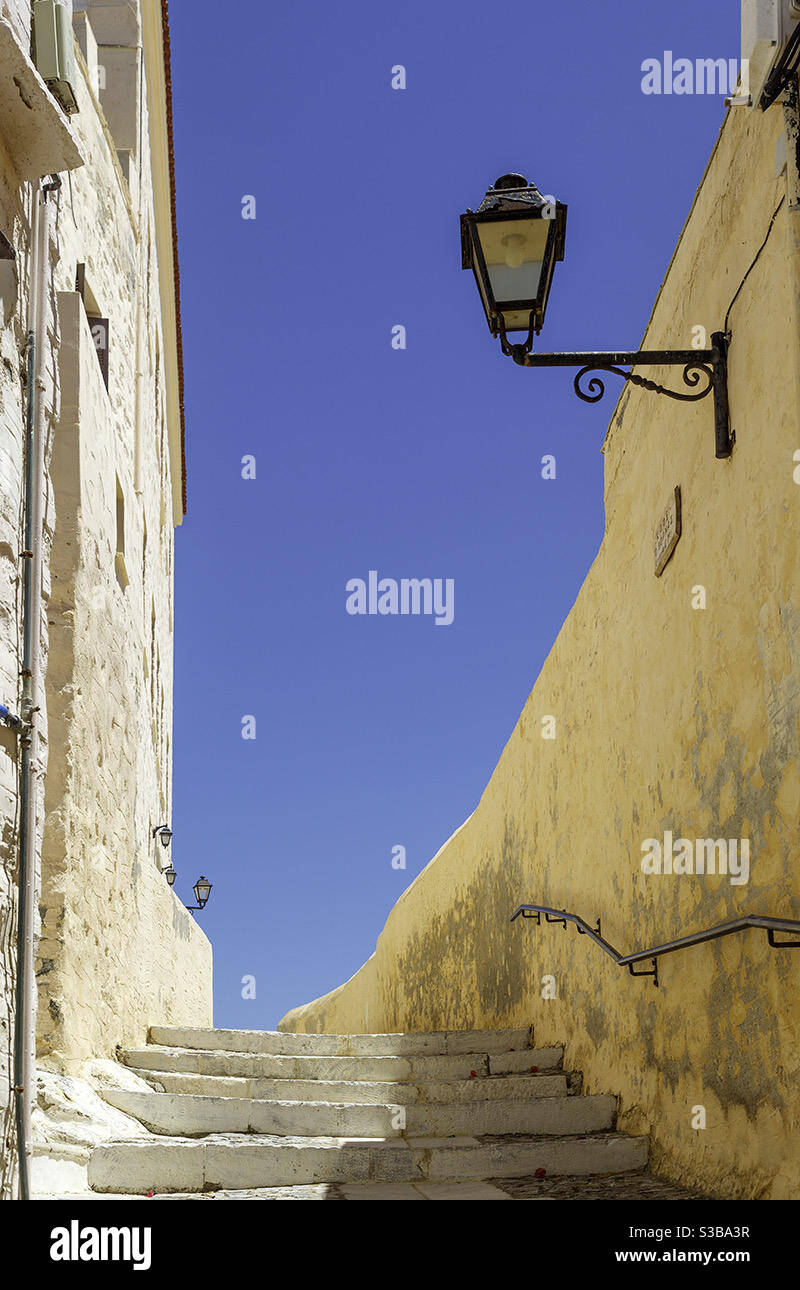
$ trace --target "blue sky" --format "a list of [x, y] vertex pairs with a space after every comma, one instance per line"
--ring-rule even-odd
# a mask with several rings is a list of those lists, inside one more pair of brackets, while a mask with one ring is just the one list
[[[202, 921], [215, 952], [215, 1025], [271, 1029], [286, 1010], [340, 985], [367, 958], [396, 898], [477, 803], [603, 537], [601, 445], [617, 389], [595, 408], [576, 400], [570, 371], [524, 371], [489, 336], [472, 277], [460, 269], [458, 213], [477, 206], [489, 182], [516, 169], [569, 205], [566, 260], [558, 268], [539, 350], [636, 348], [724, 113], [721, 95], [643, 95], [641, 63], [648, 57], [738, 57], [738, 0], [574, 1], [568, 6], [508, 2], [499, 11], [470, 0], [427, 2], [217, 6], [196, 0], [171, 6], [190, 507], [176, 538], [174, 860], [184, 901], [201, 870], [215, 885]], [[437, 627], [432, 618], [348, 616], [345, 583], [373, 569], [382, 577], [455, 579], [455, 622]], [[541, 479], [541, 457], [556, 455], [556, 480]], [[407, 89], [391, 89], [391, 67], [406, 67]], [[406, 351], [390, 347], [396, 324], [407, 328]], [[256, 740], [241, 738], [244, 715], [256, 716]], [[256, 479], [242, 479], [242, 457], [256, 457]], [[242, 999], [242, 977], [255, 976], [256, 999]], [[242, 220], [244, 196], [256, 197], [256, 219]], [[406, 848], [406, 871], [390, 864], [397, 845]]]

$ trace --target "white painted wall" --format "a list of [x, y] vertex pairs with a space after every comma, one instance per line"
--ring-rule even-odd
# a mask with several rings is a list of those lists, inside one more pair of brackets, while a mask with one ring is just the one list
[[[173, 568], [172, 485], [165, 411], [167, 400], [146, 108], [130, 154], [118, 159], [114, 140], [79, 60], [78, 113], [71, 122], [88, 164], [64, 177], [52, 239], [46, 399], [49, 435], [43, 634], [47, 664], [47, 711], [42, 713], [42, 756], [48, 759], [42, 852], [44, 918], [38, 958], [40, 1056], [50, 1068], [73, 1072], [86, 1057], [113, 1057], [115, 1045], [144, 1041], [148, 1023], [211, 1025], [211, 948], [201, 929], [165, 882], [151, 829], [171, 819]], [[0, 227], [16, 247], [23, 292], [15, 316], [0, 332], [0, 702], [19, 709], [24, 404], [20, 376], [27, 312], [24, 289], [28, 270], [29, 196], [0, 140]], [[0, 1161], [0, 1197], [9, 1195], [12, 1166], [11, 1056], [13, 1049], [14, 894], [18, 845], [17, 738], [0, 725]], [[110, 383], [106, 392], [75, 278], [77, 263], [86, 264], [86, 282], [103, 315], [110, 320]], [[28, 0], [0, 0], [0, 12], [27, 41]], [[136, 443], [137, 300], [143, 304], [139, 433]], [[117, 483], [124, 494], [125, 577], [117, 558]]]

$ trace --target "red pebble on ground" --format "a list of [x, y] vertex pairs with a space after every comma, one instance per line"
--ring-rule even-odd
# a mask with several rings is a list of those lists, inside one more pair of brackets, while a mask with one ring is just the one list
[[477, 1077], [477, 1073], [475, 1070], [471, 1070], [470, 1073], [470, 1078], [474, 1078]]
[[545, 1168], [541, 1167], [536, 1169], [534, 1177], [538, 1178], [544, 1178], [547, 1172]]

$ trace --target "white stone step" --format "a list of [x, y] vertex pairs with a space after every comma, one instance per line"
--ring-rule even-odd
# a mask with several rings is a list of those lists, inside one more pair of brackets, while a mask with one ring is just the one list
[[[134, 1072], [144, 1079], [157, 1082], [169, 1093], [291, 1101], [382, 1104], [395, 1103], [406, 1105], [419, 1102], [443, 1103], [476, 1101], [476, 1088], [474, 1079], [426, 1082], [417, 1084], [370, 1081], [344, 1081], [277, 1079], [206, 1075], [138, 1068]], [[542, 1067], [542, 1073], [481, 1078], [479, 1090], [481, 1099], [510, 1101], [541, 1097], [565, 1096], [567, 1092], [567, 1079], [563, 1072]], [[554, 1056], [555, 1065], [562, 1059], [562, 1049], [545, 1050]]]
[[493, 1184], [485, 1181], [470, 1181], [426, 1183], [363, 1183], [339, 1186], [340, 1198], [347, 1201], [362, 1200], [497, 1200], [511, 1201], [512, 1197]]
[[552, 1175], [579, 1175], [622, 1172], [643, 1167], [647, 1160], [648, 1139], [609, 1134], [530, 1138], [496, 1138], [484, 1143], [475, 1138], [366, 1140], [342, 1138], [288, 1138], [221, 1134], [199, 1139], [169, 1138], [99, 1144], [89, 1161], [89, 1184], [95, 1191], [137, 1195], [152, 1192], [195, 1192], [332, 1182], [455, 1181], [473, 1179], [533, 1176], [539, 1168]]
[[415, 1033], [331, 1035], [286, 1032], [160, 1027], [150, 1027], [149, 1043], [166, 1047], [282, 1056], [395, 1056], [450, 1055], [468, 1053], [504, 1053], [511, 1049], [528, 1048], [531, 1042], [531, 1027], [520, 1029]]
[[[476, 1078], [499, 1072], [501, 1066], [520, 1054], [508, 1053], [501, 1056], [478, 1052], [448, 1055], [399, 1057], [395, 1056], [351, 1057], [338, 1056], [316, 1057], [241, 1053], [227, 1050], [208, 1050], [149, 1045], [141, 1049], [129, 1050], [124, 1056], [124, 1063], [135, 1068], [225, 1076], [271, 1078], [421, 1082]], [[554, 1050], [529, 1049], [525, 1054], [526, 1063], [514, 1069], [552, 1068]], [[498, 1063], [497, 1070], [491, 1070], [492, 1063]]]
[[416, 1104], [406, 1108], [406, 1135], [410, 1137], [425, 1136], [439, 1137], [465, 1135], [476, 1137], [520, 1135], [561, 1135], [588, 1134], [613, 1129], [616, 1118], [616, 1098], [605, 1095], [592, 1095], [581, 1097], [560, 1096], [536, 1098], [529, 1101], [481, 1101], [451, 1105]]
[[[82, 1201], [150, 1201], [281, 1200], [395, 1200], [514, 1199], [495, 1184], [473, 1180], [457, 1182], [411, 1183], [310, 1184], [268, 1188], [230, 1189], [211, 1192], [171, 1192], [150, 1196], [82, 1191], [71, 1198]], [[63, 1200], [63, 1193], [55, 1192], [36, 1195], [38, 1200]]]
[[549, 1061], [549, 1055], [556, 1050], [563, 1058], [563, 1049], [554, 1050], [550, 1049], [542, 1050], [531, 1049], [519, 1050], [508, 1051], [488, 1055], [489, 1071], [491, 1075], [532, 1073], [539, 1069], [544, 1069], [544, 1059]]
[[351, 1137], [381, 1139], [401, 1136], [404, 1108], [398, 1105], [353, 1104], [275, 1100], [255, 1100], [239, 1098], [109, 1090], [104, 1095], [113, 1106], [138, 1120], [154, 1133], [175, 1136], [195, 1136], [226, 1133], [305, 1137]]
[[616, 1108], [615, 1098], [606, 1095], [537, 1098], [526, 1101], [479, 1101], [449, 1105], [415, 1104], [410, 1106], [262, 1100], [120, 1090], [107, 1090], [104, 1095], [109, 1103], [157, 1133], [178, 1136], [193, 1136], [224, 1133], [375, 1138], [426, 1137], [589, 1133], [613, 1128]]

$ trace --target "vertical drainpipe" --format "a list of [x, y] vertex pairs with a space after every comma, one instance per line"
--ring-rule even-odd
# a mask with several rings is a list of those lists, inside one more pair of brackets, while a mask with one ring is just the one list
[[44, 390], [44, 360], [47, 330], [47, 296], [51, 192], [61, 185], [56, 176], [50, 183], [35, 186], [32, 193], [33, 219], [26, 376], [25, 533], [23, 592], [23, 654], [21, 716], [25, 726], [21, 742], [20, 777], [20, 852], [18, 886], [18, 938], [14, 1062], [14, 1074], [20, 1199], [30, 1199], [30, 1169], [32, 1150], [32, 1112], [35, 1094], [36, 991], [35, 972], [35, 919], [40, 887], [40, 870], [37, 843], [37, 807], [41, 778], [38, 713], [42, 702], [41, 653], [41, 615], [45, 423]]
[[138, 242], [137, 253], [135, 387], [134, 454], [134, 491], [141, 498], [143, 487], [142, 452], [144, 401], [144, 366], [146, 349], [144, 311], [144, 299], [146, 264], [144, 253], [143, 212], [143, 160], [142, 155], [144, 88], [144, 58], [142, 43], [138, 47], [138, 76], [139, 88], [137, 168], [138, 178], [138, 197], [137, 226]]
[[[140, 498], [143, 490], [142, 451], [144, 399], [144, 367], [146, 348], [144, 333], [144, 313], [142, 300], [143, 288], [142, 282], [143, 262], [141, 244], [138, 249], [137, 270], [135, 355], [135, 401], [134, 424], [134, 490]], [[141, 241], [141, 223], [139, 229], [139, 236]]]

